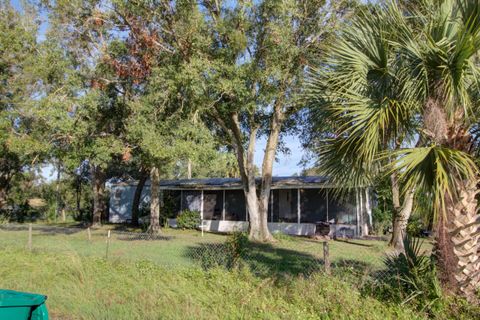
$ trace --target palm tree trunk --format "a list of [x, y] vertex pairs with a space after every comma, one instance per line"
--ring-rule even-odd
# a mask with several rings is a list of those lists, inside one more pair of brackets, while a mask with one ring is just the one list
[[440, 215], [436, 229], [436, 240], [434, 251], [439, 269], [440, 278], [448, 290], [460, 293], [472, 302], [479, 302], [476, 293], [480, 286], [480, 259], [479, 255], [480, 245], [479, 241], [480, 237], [479, 227], [480, 223], [480, 216], [477, 212], [477, 201], [476, 196], [478, 192], [476, 179], [471, 181], [457, 181], [456, 186], [457, 196], [446, 196], [446, 208], [445, 213]]
[[141, 169], [140, 176], [138, 183], [135, 190], [132, 206], [131, 223], [134, 226], [138, 226], [139, 222], [139, 208], [141, 197], [142, 192], [144, 188], [144, 186], [148, 178], [148, 171]]
[[160, 197], [159, 190], [160, 178], [159, 171], [157, 167], [152, 167], [150, 172], [151, 188], [150, 186], [151, 193], [150, 216], [150, 224], [147, 232], [154, 233], [158, 233], [160, 229], [160, 222], [159, 224], [160, 216]]
[[392, 238], [390, 243], [394, 248], [397, 252], [404, 252], [404, 240], [407, 233], [407, 229], [408, 221], [410, 217], [413, 208], [414, 196], [414, 190], [410, 190], [405, 196], [402, 207], [397, 213], [394, 218], [393, 223], [393, 229]]

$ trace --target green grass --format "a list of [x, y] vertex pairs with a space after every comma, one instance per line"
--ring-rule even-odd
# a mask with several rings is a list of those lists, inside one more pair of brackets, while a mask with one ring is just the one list
[[[141, 240], [129, 241], [112, 231], [108, 253], [109, 258], [127, 260], [149, 260], [161, 265], [189, 267], [196, 263], [195, 258], [200, 248], [216, 247], [226, 241], [226, 235], [207, 233], [202, 237], [200, 232], [186, 230], [164, 229], [161, 234], [171, 238], [170, 240]], [[63, 234], [61, 229], [56, 228], [44, 229], [39, 229], [40, 226], [34, 226], [32, 242], [34, 250], [40, 251], [74, 253], [83, 256], [106, 257], [106, 234], [108, 227], [92, 231], [92, 237], [90, 242], [85, 229], [68, 229], [71, 234]], [[272, 245], [253, 245], [250, 251], [255, 260], [264, 261], [268, 265], [289, 264], [293, 259], [314, 260], [321, 260], [323, 256], [323, 247], [321, 242], [299, 237], [283, 237]], [[380, 268], [382, 264], [382, 258], [387, 250], [385, 242], [381, 241], [349, 240], [351, 241], [330, 241], [330, 256], [332, 263], [367, 266], [371, 268]], [[26, 229], [18, 230], [12, 230], [0, 229], [0, 248], [25, 248], [27, 244], [28, 234]]]
[[18, 249], [2, 249], [0, 253], [0, 287], [25, 291], [42, 293], [48, 295], [47, 304], [53, 319], [416, 319], [421, 318], [406, 308], [393, 305], [363, 296], [353, 287], [334, 277], [327, 277], [320, 273], [307, 277], [286, 278], [278, 282], [271, 278], [259, 278], [246, 271], [227, 271], [223, 269], [213, 269], [206, 271], [197, 268], [179, 269], [164, 267], [147, 261], [128, 262], [118, 261], [107, 261], [101, 258], [85, 257], [70, 253], [58, 254], [35, 252], [31, 253]]
[[[24, 226], [16, 229], [0, 228], [0, 287], [9, 289], [43, 293], [49, 295], [48, 306], [55, 318], [64, 319], [405, 319], [413, 319], [422, 317], [407, 308], [387, 303], [361, 293], [361, 286], [367, 275], [382, 269], [382, 259], [388, 250], [385, 242], [357, 240], [329, 242], [330, 256], [334, 270], [334, 277], [323, 274], [323, 243], [306, 238], [283, 236], [274, 244], [250, 244], [243, 262], [248, 268], [230, 271], [207, 262], [222, 260], [225, 256], [225, 235], [207, 233], [202, 237], [201, 232], [166, 229], [161, 232], [170, 240], [129, 240], [113, 231], [106, 260], [106, 231], [116, 227], [108, 226], [92, 231], [90, 242], [86, 229], [62, 229], [35, 225], [32, 238], [33, 251], [26, 250], [28, 233]], [[429, 250], [429, 243], [424, 247]]]

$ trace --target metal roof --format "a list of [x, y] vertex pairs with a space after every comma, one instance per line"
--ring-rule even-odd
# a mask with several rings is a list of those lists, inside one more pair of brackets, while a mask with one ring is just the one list
[[[206, 179], [187, 179], [165, 180], [160, 180], [160, 189], [167, 190], [212, 190], [235, 189], [242, 189], [242, 183], [240, 178], [208, 178]], [[328, 179], [323, 176], [278, 176], [272, 178], [272, 189], [319, 188], [332, 187], [328, 183]], [[135, 181], [112, 181], [111, 185], [114, 186], [133, 186], [138, 183]], [[261, 184], [261, 178], [256, 178], [256, 183]], [[146, 185], [147, 186], [151, 185], [150, 184], [149, 180]]]
[[[160, 189], [180, 189], [187, 190], [218, 189], [242, 189], [242, 183], [240, 178], [211, 178], [207, 179], [190, 179], [168, 180], [161, 180], [160, 185]], [[326, 187], [327, 178], [320, 176], [291, 176], [285, 177], [272, 177], [272, 189], [291, 188]], [[261, 179], [256, 177], [256, 183], [260, 185]]]

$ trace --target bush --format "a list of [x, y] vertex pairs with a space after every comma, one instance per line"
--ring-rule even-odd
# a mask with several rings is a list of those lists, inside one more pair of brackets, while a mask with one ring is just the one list
[[240, 259], [244, 258], [248, 250], [248, 245], [249, 241], [248, 236], [245, 232], [233, 232], [228, 238], [226, 242], [227, 247], [229, 251], [231, 258], [231, 262], [232, 266], [237, 265]]
[[184, 210], [178, 215], [177, 220], [177, 224], [178, 228], [185, 229], [194, 229], [198, 228], [201, 222], [200, 215], [201, 214], [197, 211]]
[[432, 313], [438, 312], [442, 307], [442, 291], [438, 280], [434, 261], [427, 255], [421, 252], [420, 253], [422, 242], [418, 239], [407, 236], [404, 241], [405, 253], [393, 254], [387, 257], [384, 261], [388, 271], [388, 276], [385, 281], [384, 294], [397, 301], [403, 304], [409, 303], [418, 309]]
[[373, 226], [373, 232], [378, 235], [388, 234], [392, 221], [392, 212], [388, 210], [381, 210], [381, 209], [377, 207], [372, 210]]

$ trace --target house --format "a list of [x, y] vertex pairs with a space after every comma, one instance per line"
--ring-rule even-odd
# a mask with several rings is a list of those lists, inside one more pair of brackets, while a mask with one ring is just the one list
[[[270, 204], [268, 210], [268, 226], [271, 232], [282, 232], [294, 235], [313, 235], [321, 233], [326, 227], [330, 235], [354, 237], [368, 234], [368, 228], [371, 224], [371, 202], [368, 189], [358, 189], [354, 191], [348, 200], [339, 201], [333, 197], [334, 187], [328, 183], [328, 178], [317, 176], [292, 176], [290, 177], [273, 177]], [[169, 226], [176, 227], [176, 217], [183, 210], [195, 210], [200, 212], [204, 230], [216, 232], [229, 232], [248, 229], [248, 215], [241, 180], [234, 178], [213, 178], [209, 179], [197, 179], [165, 180], [160, 182], [162, 212], [168, 215]], [[131, 210], [136, 183], [123, 183], [111, 183], [109, 222], [114, 223], [123, 223], [131, 219]], [[150, 188], [148, 182], [143, 190], [141, 203], [148, 208]]]

